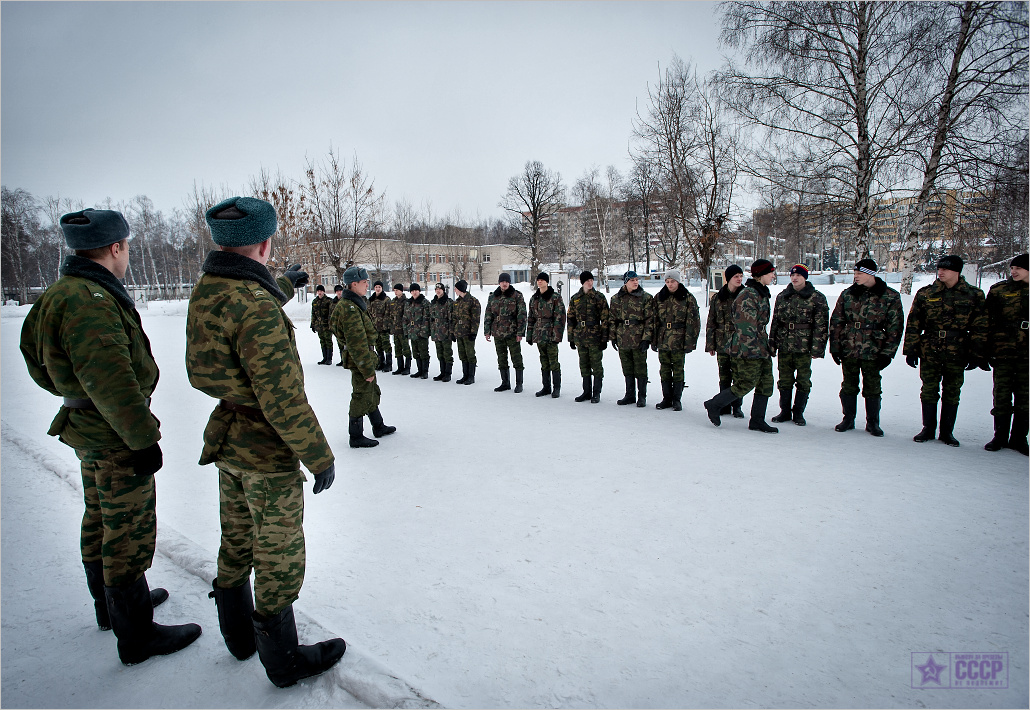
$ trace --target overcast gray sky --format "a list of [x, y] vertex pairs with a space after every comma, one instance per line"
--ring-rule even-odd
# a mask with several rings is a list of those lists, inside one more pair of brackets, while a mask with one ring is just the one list
[[332, 143], [349, 161], [354, 152], [392, 204], [403, 197], [417, 206], [428, 200], [437, 216], [459, 209], [465, 217], [501, 216], [498, 206], [508, 180], [530, 159], [540, 160], [571, 184], [591, 165], [627, 167], [627, 146], [637, 105], [645, 106], [647, 86], [676, 53], [704, 72], [721, 64], [713, 2], [21, 2], [0, 3], [1, 178], [4, 186], [82, 200], [88, 205], [147, 194], [163, 212], [180, 206], [194, 183], [242, 191], [262, 167], [301, 180], [306, 156], [320, 159]]

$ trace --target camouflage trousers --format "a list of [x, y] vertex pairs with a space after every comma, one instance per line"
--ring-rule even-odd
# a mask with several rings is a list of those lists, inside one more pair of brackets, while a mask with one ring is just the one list
[[336, 340], [340, 355], [341, 361], [345, 360], [344, 352], [345, 354], [345, 349], [343, 341], [342, 342], [337, 335]]
[[537, 343], [537, 347], [540, 359], [541, 370], [551, 372], [560, 372], [561, 370], [558, 358], [558, 344], [554, 343]]
[[402, 335], [393, 334], [394, 350], [394, 355], [396, 359], [402, 356], [410, 357], [412, 353], [409, 345], [409, 341]]
[[647, 352], [642, 352], [636, 347], [626, 347], [619, 350], [619, 356], [624, 376], [629, 377], [647, 377]]
[[991, 414], [1005, 416], [1017, 411], [1025, 414], [1028, 410], [1028, 371], [1026, 361], [1004, 360], [1006, 361], [995, 360], [992, 366], [993, 374], [993, 406]]
[[579, 360], [580, 373], [583, 377], [592, 376], [603, 377], [604, 372], [603, 367], [603, 351], [599, 346], [585, 345], [577, 345], [577, 349]]
[[381, 391], [376, 380], [369, 382], [355, 369], [351, 369], [352, 391], [349, 410], [349, 417], [362, 417], [376, 410], [379, 406], [381, 398]]
[[457, 348], [459, 359], [463, 362], [467, 362], [470, 364], [475, 365], [477, 361], [475, 349], [475, 339], [458, 338], [457, 343]]
[[717, 354], [717, 361], [719, 377], [719, 387], [720, 391], [731, 387], [734, 381], [733, 374], [733, 360], [732, 356], [724, 354]]
[[510, 355], [512, 366], [517, 370], [525, 369], [521, 351], [521, 345], [514, 335], [507, 338], [493, 338], [494, 342], [498, 365], [500, 369], [507, 369], [509, 366], [508, 360]]
[[664, 382], [684, 382], [684, 377], [685, 351], [679, 350], [671, 351], [661, 350], [658, 352], [660, 368], [660, 380]]
[[412, 357], [416, 359], [423, 359], [428, 360], [430, 356], [429, 351], [429, 338], [411, 338], [411, 349]]
[[320, 344], [323, 349], [328, 348], [331, 352], [333, 345], [333, 335], [331, 329], [324, 329], [322, 330], [317, 330], [316, 332], [319, 338]]
[[438, 363], [453, 363], [454, 360], [452, 342], [449, 338], [448, 340], [436, 341], [436, 351]]
[[811, 355], [799, 353], [780, 353], [777, 359], [779, 377], [777, 384], [778, 390], [792, 390], [796, 383], [799, 392], [811, 392], [812, 360]]
[[377, 335], [374, 349], [378, 352], [380, 351], [388, 353], [391, 351], [390, 334], [387, 332], [378, 332]]
[[218, 462], [221, 539], [218, 555], [218, 586], [223, 589], [235, 587], [245, 582], [253, 569], [255, 574], [254, 590], [256, 611], [267, 617], [273, 616], [297, 600], [304, 579], [306, 558], [303, 525], [304, 502], [303, 491], [304, 474], [299, 470], [277, 473], [258, 473], [244, 470]]
[[754, 390], [757, 396], [770, 397], [774, 390], [774, 380], [772, 370], [772, 358], [751, 359], [747, 358], [732, 358], [733, 379], [732, 392], [739, 399]]
[[922, 386], [920, 392], [920, 401], [936, 403], [940, 399], [946, 404], [959, 405], [960, 391], [964, 381], [964, 374], [965, 370], [962, 364], [952, 362], [942, 363], [924, 359], [920, 359], [919, 373], [922, 381]]
[[85, 508], [81, 524], [80, 539], [81, 558], [83, 562], [103, 561], [104, 585], [109, 586], [123, 586], [134, 582], [151, 567], [156, 545], [156, 494], [153, 476], [137, 476], [128, 462], [133, 453], [126, 448], [99, 450], [74, 450], [80, 462]]
[[881, 384], [881, 371], [878, 367], [875, 359], [864, 360], [844, 357], [841, 363], [843, 379], [840, 392], [840, 396], [857, 396], [859, 392], [859, 380], [860, 374], [862, 383], [861, 392], [863, 398], [873, 398], [880, 397], [882, 393]]

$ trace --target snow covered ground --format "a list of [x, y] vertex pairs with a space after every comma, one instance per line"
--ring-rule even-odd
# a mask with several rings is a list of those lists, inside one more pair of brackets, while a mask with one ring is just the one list
[[[657, 358], [652, 354], [648, 408], [616, 407], [623, 385], [616, 352], [605, 352], [606, 381], [600, 405], [572, 401], [581, 388], [575, 351], [561, 345], [562, 398], [534, 398], [540, 375], [535, 349], [526, 348], [526, 393], [493, 393], [498, 380], [493, 346], [479, 336], [477, 383], [470, 387], [381, 375], [384, 417], [399, 430], [375, 449], [354, 451], [346, 443], [349, 371], [318, 365], [318, 340], [308, 328], [309, 303], [292, 303], [310, 398], [338, 458], [334, 487], [306, 501], [307, 577], [297, 608], [302, 643], [339, 635], [348, 640], [347, 654], [333, 671], [284, 691], [268, 683], [257, 658], [237, 663], [223, 647], [213, 603], [207, 598], [219, 537], [215, 469], [196, 465], [211, 400], [189, 387], [184, 368], [185, 303], [152, 303], [142, 318], [163, 373], [152, 405], [162, 424], [165, 467], [158, 475], [159, 553], [147, 578], [173, 595], [154, 615], [160, 623], [199, 622], [205, 633], [191, 648], [129, 668], [118, 663], [112, 634], [96, 630], [77, 550], [82, 491], [74, 452], [44, 434], [59, 402], [31, 383], [17, 348], [26, 307], [3, 307], [0, 334], [2, 446], [0, 703], [13, 707], [786, 707], [1026, 707], [1028, 703], [1028, 462], [1010, 450], [991, 454], [981, 448], [992, 435], [990, 372], [968, 372], [956, 429], [962, 448], [910, 441], [919, 428], [918, 375], [899, 358], [884, 372], [883, 440], [859, 430], [838, 434], [840, 369], [828, 359], [816, 361], [807, 428], [781, 424], [778, 436], [747, 431], [745, 419], [711, 426], [700, 403], [716, 392], [716, 361], [702, 351], [689, 354], [683, 412], [658, 411]], [[913, 653], [1007, 652], [1008, 688], [946, 689], [921, 685]], [[820, 286], [832, 304], [844, 285]]]

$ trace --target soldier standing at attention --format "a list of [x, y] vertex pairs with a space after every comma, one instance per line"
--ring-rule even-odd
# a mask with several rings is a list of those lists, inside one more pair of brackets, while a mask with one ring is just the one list
[[422, 295], [419, 283], [412, 283], [408, 290], [412, 294], [405, 310], [405, 335], [411, 342], [412, 355], [417, 365], [416, 373], [409, 375], [413, 378], [428, 379], [429, 361], [430, 314], [429, 301]]
[[432, 379], [436, 381], [450, 382], [453, 365], [453, 353], [452, 302], [446, 293], [446, 289], [442, 283], [437, 283], [435, 287], [435, 295], [430, 304], [430, 320], [431, 338], [436, 344], [437, 355], [440, 366], [440, 374]]
[[465, 385], [474, 384], [477, 361], [475, 350], [475, 342], [479, 329], [481, 317], [481, 303], [468, 292], [468, 283], [464, 280], [460, 280], [454, 285], [456, 297], [452, 304], [452, 321], [453, 331], [452, 336], [457, 345], [458, 355], [462, 365], [462, 377], [455, 383]]
[[598, 404], [603, 382], [603, 372], [602, 354], [608, 344], [609, 322], [609, 307], [605, 296], [593, 288], [595, 279], [590, 271], [584, 271], [579, 275], [582, 287], [570, 300], [567, 323], [569, 343], [571, 348], [578, 351], [581, 375], [583, 379], [583, 393], [574, 399], [578, 402], [589, 401]]
[[912, 440], [920, 443], [933, 439], [937, 426], [937, 401], [941, 400], [939, 440], [955, 448], [961, 444], [953, 435], [964, 371], [979, 368], [990, 370], [986, 355], [987, 319], [984, 294], [981, 290], [967, 283], [961, 275], [963, 260], [954, 254], [939, 259], [937, 266], [937, 281], [917, 291], [908, 316], [903, 350], [907, 363], [914, 369], [918, 364], [921, 381], [922, 429]]
[[[330, 310], [330, 319], [331, 317], [332, 311], [342, 298], [343, 288], [341, 285], [337, 284], [334, 288], [334, 296], [331, 303]], [[337, 343], [340, 354], [340, 362], [336, 365], [342, 367], [344, 358], [343, 355], [344, 350], [343, 343], [337, 339]]]
[[[390, 342], [389, 317], [388, 318], [390, 300], [384, 292], [383, 282], [377, 280], [373, 286], [373, 292], [368, 301], [368, 313], [376, 330], [376, 339], [374, 347], [378, 360], [376, 371], [390, 372], [392, 368]], [[336, 287], [340, 289], [342, 296], [342, 287]]]
[[626, 386], [626, 393], [623, 399], [617, 401], [617, 405], [627, 405], [636, 401], [636, 407], [646, 407], [647, 375], [647, 352], [653, 339], [654, 319], [652, 297], [639, 286], [639, 278], [635, 271], [630, 270], [623, 275], [624, 286], [612, 297], [609, 316], [610, 338], [614, 348], [618, 351]]
[[514, 393], [523, 392], [523, 379], [524, 367], [520, 344], [527, 328], [527, 310], [524, 298], [520, 292], [512, 287], [510, 274], [503, 272], [498, 277], [499, 287], [489, 295], [484, 318], [484, 335], [487, 342], [494, 338], [501, 380], [501, 384], [493, 390], [497, 392], [511, 390], [508, 360], [509, 354], [515, 370], [516, 382]]
[[1030, 278], [1027, 253], [1014, 257], [1010, 264], [1010, 279], [994, 284], [988, 293], [986, 303], [988, 323], [987, 352], [993, 371], [994, 390], [993, 411], [995, 430], [994, 438], [983, 448], [989, 451], [996, 451], [1006, 447], [1018, 451], [1024, 455], [1028, 455], [1028, 356], [1030, 352], [1028, 333], [1030, 326], [1030, 307], [1028, 303], [1028, 285]]
[[748, 280], [735, 299], [733, 308], [735, 329], [731, 344], [733, 376], [734, 385], [704, 403], [710, 420], [717, 426], [721, 425], [720, 414], [724, 406], [754, 390], [749, 429], [766, 433], [778, 433], [778, 429], [766, 423], [765, 418], [768, 400], [773, 391], [772, 354], [765, 329], [770, 319], [770, 292], [768, 287], [775, 278], [775, 269], [772, 263], [764, 259], [758, 259], [751, 266], [752, 278]]
[[558, 359], [558, 344], [563, 340], [566, 323], [566, 308], [561, 298], [549, 285], [549, 274], [542, 272], [537, 275], [537, 291], [531, 296], [528, 309], [527, 334], [527, 345], [537, 344], [541, 365], [542, 389], [534, 395], [540, 397], [550, 394], [552, 398], [559, 398], [561, 383], [560, 365]]
[[[334, 456], [305, 394], [303, 376], [292, 325], [282, 307], [308, 278], [296, 265], [275, 281], [266, 267], [278, 221], [272, 204], [255, 198], [232, 197], [209, 208], [205, 217], [218, 250], [209, 253], [189, 302], [186, 333], [186, 367], [191, 385], [219, 401], [206, 426], [200, 466], [215, 462], [219, 477], [221, 538], [212, 596], [216, 602], [220, 628], [228, 650], [241, 661], [257, 650], [270, 682], [281, 688], [326, 671], [343, 656], [347, 644], [340, 638], [308, 646], [299, 646], [293, 608], [303, 583], [305, 567], [303, 474], [300, 462], [314, 474], [313, 494], [331, 487], [335, 474]], [[255, 576], [253, 599], [250, 581], [252, 568]]]
[[63, 405], [47, 432], [75, 450], [80, 463], [85, 509], [81, 525], [80, 550], [89, 592], [94, 600], [96, 622], [102, 630], [114, 629], [120, 660], [128, 666], [183, 649], [201, 636], [199, 625], [164, 626], [153, 623], [153, 607], [168, 599], [165, 589], [150, 590], [144, 573], [151, 567], [156, 543], [156, 505], [154, 475], [163, 465], [158, 421], [150, 412], [150, 399], [160, 374], [133, 300], [121, 282], [128, 267], [129, 226], [119, 211], [88, 209], [63, 215], [59, 221], [67, 246], [76, 253], [65, 257], [60, 269], [61, 278], [44, 292], [25, 318], [19, 346], [32, 379], [43, 389], [63, 399]]
[[830, 320], [829, 347], [832, 359], [842, 367], [842, 384], [839, 397], [842, 404], [843, 418], [834, 430], [844, 432], [855, 428], [860, 374], [862, 382], [861, 392], [865, 400], [866, 416], [866, 431], [878, 438], [884, 435], [878, 423], [882, 398], [881, 372], [892, 360], [901, 341], [904, 327], [904, 318], [900, 294], [876, 276], [877, 266], [873, 259], [865, 258], [855, 264], [854, 284], [840, 293]]
[[[705, 351], [717, 358], [720, 392], [729, 388], [733, 385], [731, 344], [735, 328], [733, 316], [733, 303], [743, 285], [743, 271], [740, 266], [733, 264], [724, 269], [724, 284], [710, 303], [706, 328], [706, 340]], [[745, 418], [741, 409], [742, 401], [736, 400], [720, 409], [720, 415], [731, 415], [735, 418]]]
[[324, 286], [320, 283], [316, 288], [316, 298], [312, 301], [311, 312], [311, 329], [318, 335], [323, 356], [317, 365], [332, 365], [332, 334], [329, 328], [329, 321], [330, 313], [334, 304], [331, 300], [327, 298]]
[[655, 298], [655, 338], [651, 347], [658, 351], [663, 398], [656, 406], [658, 410], [671, 408], [675, 411], [682, 411], [681, 398], [684, 387], [684, 371], [685, 355], [695, 350], [700, 332], [700, 318], [698, 305], [692, 294], [680, 283], [681, 277], [679, 270], [672, 269], [666, 272], [665, 285]]
[[408, 340], [405, 335], [406, 310], [409, 303], [402, 284], [396, 282], [393, 287], [394, 297], [389, 304], [388, 319], [394, 343], [394, 354], [396, 358], [398, 367], [392, 374], [397, 375], [410, 374], [411, 356], [411, 350]]
[[[770, 420], [776, 423], [792, 421], [800, 427], [806, 424], [803, 414], [807, 405], [811, 388], [812, 358], [824, 358], [828, 335], [829, 308], [825, 296], [808, 282], [809, 271], [805, 265], [797, 264], [790, 269], [790, 285], [780, 292], [776, 298], [769, 336], [772, 351], [778, 354], [780, 413]], [[797, 394], [792, 393], [796, 384]], [[791, 407], [792, 394], [795, 401]]]
[[373, 434], [377, 439], [395, 432], [397, 427], [385, 425], [379, 407], [381, 392], [375, 377], [376, 366], [375, 348], [377, 333], [368, 312], [368, 302], [365, 297], [368, 289], [368, 273], [364, 268], [353, 266], [344, 271], [344, 279], [347, 289], [341, 302], [335, 311], [331, 323], [332, 330], [345, 344], [345, 366], [352, 371], [352, 392], [349, 410], [349, 444], [351, 448], [372, 448], [380, 443], [363, 435], [363, 419], [367, 415], [372, 425]]

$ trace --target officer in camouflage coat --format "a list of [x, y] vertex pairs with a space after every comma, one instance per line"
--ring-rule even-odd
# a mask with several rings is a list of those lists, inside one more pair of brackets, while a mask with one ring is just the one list
[[409, 288], [411, 296], [405, 307], [405, 319], [404, 330], [405, 336], [411, 343], [412, 355], [417, 367], [417, 371], [409, 376], [412, 378], [428, 379], [429, 363], [429, 339], [431, 332], [431, 323], [429, 302], [421, 292], [420, 285], [412, 282]]
[[68, 247], [76, 252], [63, 260], [60, 280], [48, 287], [26, 316], [21, 333], [20, 349], [32, 379], [43, 389], [64, 400], [47, 433], [74, 449], [80, 463], [85, 509], [81, 524], [80, 552], [99, 628], [114, 629], [120, 660], [127, 665], [183, 649], [202, 634], [199, 625], [164, 626], [153, 623], [153, 607], [169, 597], [164, 589], [150, 590], [145, 575], [152, 563], [156, 541], [155, 473], [163, 466], [159, 425], [148, 406], [160, 373], [133, 301], [121, 282], [128, 265], [129, 226], [120, 212], [89, 209], [63, 215], [59, 222]]
[[534, 395], [540, 397], [550, 394], [552, 398], [560, 397], [561, 378], [560, 365], [558, 361], [558, 344], [563, 340], [566, 323], [566, 308], [561, 298], [549, 285], [549, 274], [542, 272], [537, 275], [537, 291], [531, 296], [528, 309], [527, 334], [527, 343], [531, 345], [536, 344], [540, 355], [542, 383], [543, 388]]
[[694, 297], [681, 283], [681, 276], [678, 270], [673, 269], [666, 272], [665, 285], [654, 298], [655, 320], [655, 337], [651, 347], [659, 353], [660, 370], [663, 398], [656, 406], [658, 410], [671, 408], [675, 411], [682, 411], [681, 398], [684, 387], [684, 366], [686, 353], [695, 351], [700, 332], [700, 318], [698, 305]]
[[654, 315], [652, 297], [639, 286], [639, 278], [635, 271], [630, 270], [623, 275], [624, 286], [612, 297], [609, 316], [610, 340], [619, 354], [626, 385], [626, 394], [616, 404], [627, 405], [636, 401], [637, 408], [646, 406], [647, 372], [647, 352], [653, 339], [654, 329]]
[[334, 304], [332, 300], [328, 299], [323, 285], [319, 284], [316, 288], [316, 296], [311, 305], [311, 320], [310, 324], [311, 330], [318, 335], [323, 356], [317, 365], [331, 365], [333, 349], [332, 340], [332, 334], [329, 327], [329, 317]]
[[[216, 463], [219, 476], [221, 540], [213, 589], [222, 633], [230, 653], [242, 660], [257, 650], [269, 679], [280, 688], [325, 671], [339, 660], [347, 647], [342, 639], [333, 639], [310, 646], [299, 646], [292, 604], [299, 596], [305, 569], [303, 522], [304, 501], [302, 464], [315, 474], [314, 494], [330, 487], [335, 475], [334, 457], [307, 398], [292, 324], [282, 307], [308, 279], [297, 264], [275, 281], [265, 266], [276, 227], [276, 211], [267, 201], [236, 196], [211, 207], [205, 216], [218, 250], [209, 253], [189, 302], [186, 332], [186, 365], [191, 385], [219, 401], [206, 426], [200, 464]], [[252, 569], [255, 576], [253, 599], [249, 582]]]
[[527, 324], [527, 309], [523, 294], [511, 286], [511, 275], [503, 271], [499, 276], [499, 287], [489, 295], [484, 316], [484, 336], [488, 343], [494, 338], [501, 380], [501, 384], [493, 390], [497, 392], [511, 390], [508, 360], [510, 354], [512, 364], [515, 370], [516, 382], [514, 393], [523, 392], [523, 379], [524, 367], [520, 344], [526, 332]]
[[368, 312], [376, 331], [376, 341], [374, 347], [378, 357], [377, 371], [389, 372], [392, 368], [390, 339], [389, 310], [390, 300], [384, 291], [383, 283], [377, 280], [373, 286], [373, 292], [368, 301]]
[[453, 344], [452, 309], [453, 303], [447, 295], [445, 286], [441, 283], [437, 283], [435, 287], [435, 295], [430, 304], [430, 322], [431, 338], [436, 344], [437, 357], [440, 364], [440, 374], [432, 379], [436, 381], [450, 382], [453, 365]]
[[581, 375], [583, 379], [583, 391], [574, 401], [581, 402], [589, 400], [593, 403], [599, 403], [604, 373], [602, 355], [608, 344], [609, 322], [609, 307], [606, 297], [594, 288], [594, 278], [591, 272], [584, 271], [580, 273], [581, 289], [571, 297], [568, 309], [567, 327], [570, 347], [578, 351]]
[[468, 291], [468, 283], [463, 279], [455, 283], [455, 289], [456, 297], [452, 304], [452, 318], [453, 338], [457, 345], [458, 356], [462, 364], [462, 377], [456, 381], [457, 384], [466, 385], [474, 384], [477, 361], [475, 350], [475, 343], [479, 329], [482, 311], [480, 301], [471, 295]]
[[391, 373], [395, 375], [401, 375], [410, 374], [411, 358], [411, 349], [405, 333], [406, 310], [409, 304], [409, 299], [405, 296], [404, 286], [398, 282], [393, 285], [394, 297], [390, 302], [387, 313], [387, 317], [394, 343], [394, 356], [396, 357], [398, 368]]
[[[824, 357], [828, 336], [829, 308], [825, 296], [808, 281], [809, 272], [805, 265], [797, 264], [790, 269], [790, 285], [781, 291], [776, 298], [769, 337], [773, 352], [778, 354], [780, 413], [772, 418], [773, 423], [792, 421], [797, 425], [804, 426], [806, 422], [803, 416], [811, 389], [812, 359]], [[796, 382], [797, 390], [792, 408], [791, 400]]]
[[892, 360], [901, 341], [904, 325], [904, 317], [899, 293], [876, 276], [877, 264], [866, 257], [855, 264], [854, 285], [841, 292], [830, 319], [829, 349], [834, 362], [841, 365], [843, 378], [840, 393], [844, 419], [834, 428], [838, 433], [854, 429], [856, 416], [860, 374], [862, 382], [861, 392], [865, 400], [866, 416], [866, 431], [877, 437], [884, 436], [879, 424], [881, 400], [881, 372]]
[[1015, 449], [1024, 455], [1028, 455], [1028, 358], [1030, 354], [1028, 288], [1030, 281], [1028, 254], [1024, 253], [1010, 261], [1010, 279], [994, 284], [986, 297], [987, 319], [987, 353], [993, 372], [994, 389], [993, 394], [994, 437], [984, 448], [989, 451], [997, 451], [1005, 447]]
[[918, 365], [921, 379], [922, 430], [912, 439], [920, 443], [933, 439], [937, 426], [937, 400], [941, 400], [939, 440], [956, 448], [961, 444], [953, 435], [964, 371], [979, 368], [990, 370], [986, 354], [987, 334], [987, 317], [983, 292], [965, 281], [961, 274], [963, 260], [954, 254], [939, 259], [937, 266], [937, 281], [916, 291], [907, 321], [904, 348], [907, 363], [914, 368]]
[[733, 306], [735, 329], [731, 342], [733, 385], [704, 403], [710, 420], [717, 426], [721, 425], [720, 414], [726, 405], [754, 390], [749, 429], [766, 433], [777, 433], [778, 429], [766, 423], [765, 418], [768, 400], [773, 391], [772, 352], [766, 329], [771, 313], [769, 284], [775, 279], [775, 269], [772, 263], [764, 259], [758, 259], [751, 266], [752, 277], [738, 293]]
[[[743, 270], [735, 263], [724, 269], [724, 284], [710, 301], [706, 327], [706, 341], [705, 350], [712, 356], [716, 356], [719, 375], [719, 386], [720, 392], [729, 388], [733, 385], [731, 347], [735, 326], [733, 314], [733, 304], [743, 285]], [[745, 418], [741, 409], [742, 401], [736, 400], [721, 409], [719, 415], [731, 415], [735, 418]]]

